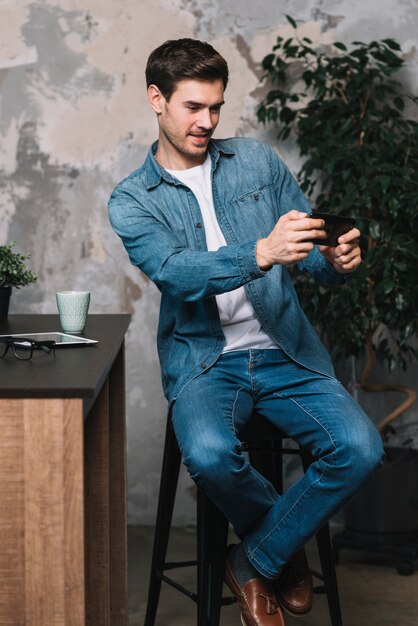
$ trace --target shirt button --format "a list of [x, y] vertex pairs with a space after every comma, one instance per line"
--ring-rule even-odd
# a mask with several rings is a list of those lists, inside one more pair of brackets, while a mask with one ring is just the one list
[[197, 223], [196, 226], [196, 228], [200, 229], [201, 227], [202, 229], [202, 224], [201, 223]]
[[200, 365], [201, 369], [205, 369], [206, 367], [206, 363], [201, 363]]
[[260, 196], [259, 195], [257, 192], [253, 197], [255, 201], [259, 201]]

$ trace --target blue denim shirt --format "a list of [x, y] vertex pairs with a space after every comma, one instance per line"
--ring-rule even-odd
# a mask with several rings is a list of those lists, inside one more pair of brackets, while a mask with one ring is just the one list
[[[330, 376], [334, 376], [332, 364], [326, 350], [301, 309], [286, 267], [277, 265], [265, 273], [257, 265], [255, 251], [257, 240], [270, 234], [279, 217], [292, 209], [310, 211], [309, 204], [289, 170], [271, 148], [253, 139], [234, 138], [223, 140], [211, 140], [209, 147], [212, 163], [213, 198], [217, 218], [228, 245], [214, 251], [207, 250], [203, 221], [197, 200], [191, 190], [161, 167], [154, 157], [158, 143], [152, 146], [143, 165], [116, 186], [109, 201], [109, 215], [112, 226], [123, 242], [133, 265], [138, 266], [156, 285], [162, 294], [158, 332], [158, 347], [164, 392], [169, 401], [173, 401], [188, 382], [212, 366], [223, 351], [224, 341], [215, 296], [244, 286], [262, 327], [292, 359], [307, 368]], [[300, 269], [307, 271], [326, 284], [339, 283], [345, 280], [320, 253], [316, 246], [307, 258], [299, 264]]]

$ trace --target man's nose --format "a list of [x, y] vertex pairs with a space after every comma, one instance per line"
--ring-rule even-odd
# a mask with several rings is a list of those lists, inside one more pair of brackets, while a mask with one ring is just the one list
[[213, 128], [214, 123], [212, 117], [211, 111], [208, 109], [201, 109], [199, 119], [197, 120], [197, 124], [200, 128], [209, 129]]

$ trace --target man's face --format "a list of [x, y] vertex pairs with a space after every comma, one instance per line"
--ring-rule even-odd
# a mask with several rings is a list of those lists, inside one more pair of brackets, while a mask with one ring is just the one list
[[198, 80], [183, 80], [178, 83], [168, 102], [156, 86], [150, 86], [149, 91], [150, 102], [157, 114], [159, 126], [159, 145], [157, 155], [157, 159], [162, 166], [168, 169], [187, 169], [203, 163], [206, 157], [209, 140], [216, 128], [219, 121], [224, 92], [223, 81], [220, 79], [213, 82]]

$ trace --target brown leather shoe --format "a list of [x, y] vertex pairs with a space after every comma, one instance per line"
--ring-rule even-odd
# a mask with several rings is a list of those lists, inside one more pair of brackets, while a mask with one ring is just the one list
[[301, 549], [293, 555], [282, 571], [281, 575], [274, 583], [274, 590], [277, 598], [283, 608], [290, 614], [298, 616], [309, 612], [312, 607], [313, 601], [313, 586], [312, 577], [308, 565], [305, 550]]
[[233, 573], [227, 561], [225, 573], [225, 582], [234, 595], [241, 611], [241, 619], [243, 626], [284, 626], [284, 618], [283, 613], [275, 597], [272, 585], [266, 578], [255, 578], [250, 580], [245, 583], [244, 587], [240, 586]]

